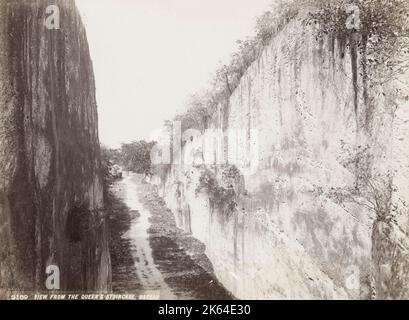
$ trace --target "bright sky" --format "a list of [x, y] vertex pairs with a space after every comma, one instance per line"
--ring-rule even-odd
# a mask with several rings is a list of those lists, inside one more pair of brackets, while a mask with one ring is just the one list
[[237, 49], [236, 41], [252, 35], [256, 16], [269, 9], [272, 0], [76, 0], [85, 24], [95, 72], [99, 120], [100, 139], [103, 144], [113, 147], [119, 147], [121, 142], [150, 138], [151, 133], [162, 126], [164, 120], [173, 118], [177, 110], [183, 109], [186, 100], [189, 95], [206, 88], [220, 61], [227, 62], [231, 53]]

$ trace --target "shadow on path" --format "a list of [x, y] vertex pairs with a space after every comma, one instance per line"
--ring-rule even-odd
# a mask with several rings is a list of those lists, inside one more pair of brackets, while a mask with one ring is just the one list
[[214, 299], [225, 300], [235, 299], [230, 292], [222, 286], [213, 273], [213, 269], [211, 263], [205, 254], [205, 245], [190, 235], [182, 232], [176, 225], [173, 214], [166, 206], [164, 200], [159, 197], [153, 186], [147, 184], [139, 186], [139, 196], [140, 200], [151, 213], [151, 226], [148, 231], [150, 243], [152, 248], [154, 260], [163, 277], [177, 297], [183, 299], [203, 299], [210, 300]]
[[105, 197], [106, 207], [109, 212], [111, 237], [110, 246], [112, 269], [112, 290], [116, 293], [128, 293], [143, 290], [142, 286], [138, 278], [133, 258], [131, 254], [131, 241], [123, 237], [124, 234], [129, 231], [131, 220], [139, 215], [136, 211], [131, 212], [123, 202], [110, 190]]
[[125, 178], [114, 183], [106, 197], [107, 208], [110, 218], [111, 240], [110, 244], [112, 267], [112, 288], [114, 293], [131, 293], [144, 294], [148, 292], [157, 291], [161, 299], [201, 299], [212, 300], [216, 299], [229, 300], [234, 298], [219, 282], [213, 272], [212, 264], [205, 254], [205, 247], [201, 242], [177, 228], [172, 212], [167, 208], [164, 201], [156, 193], [153, 186], [141, 183], [141, 179], [132, 173], [127, 173]]

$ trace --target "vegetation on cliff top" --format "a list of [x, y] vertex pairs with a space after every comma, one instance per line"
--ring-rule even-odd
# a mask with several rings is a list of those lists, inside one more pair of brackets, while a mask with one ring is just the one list
[[294, 0], [279, 0], [276, 4], [271, 6], [272, 10], [265, 12], [256, 19], [255, 30], [255, 36], [246, 38], [245, 40], [237, 40], [238, 50], [231, 55], [231, 59], [229, 63], [220, 66], [218, 70], [214, 73], [210, 88], [202, 92], [191, 95], [188, 99], [185, 112], [177, 115], [174, 120], [181, 121], [183, 131], [192, 128], [202, 130], [206, 129], [218, 105], [228, 99], [239, 84], [241, 79], [247, 70], [260, 56], [263, 50], [277, 32], [283, 28], [288, 22], [298, 14], [299, 7]]
[[[247, 70], [260, 56], [265, 48], [279, 31], [283, 29], [290, 21], [298, 17], [303, 24], [314, 32], [317, 42], [329, 41], [334, 47], [336, 42], [343, 49], [342, 58], [349, 49], [351, 59], [355, 90], [355, 107], [357, 112], [358, 104], [358, 87], [364, 91], [363, 96], [366, 105], [365, 128], [370, 128], [371, 118], [373, 118], [371, 106], [376, 95], [385, 95], [383, 85], [408, 70], [409, 66], [409, 1], [404, 0], [277, 0], [271, 10], [264, 13], [257, 19], [254, 37], [238, 42], [238, 51], [232, 54], [230, 63], [222, 66], [215, 73], [211, 88], [203, 92], [192, 95], [188, 101], [186, 112], [175, 117], [182, 125], [182, 131], [193, 128], [203, 131], [209, 126], [217, 107], [225, 103], [239, 84], [241, 79]], [[361, 167], [362, 175], [358, 177], [355, 189], [349, 192], [349, 197], [367, 199], [363, 202], [367, 204], [380, 216], [384, 216], [390, 201], [391, 188], [389, 175], [370, 174]], [[233, 188], [224, 186], [212, 170], [204, 170], [196, 192], [206, 191], [212, 203], [225, 212], [235, 211], [237, 194]], [[372, 162], [365, 151], [362, 155], [362, 163], [369, 167]], [[358, 85], [359, 78], [364, 82]]]
[[[317, 37], [321, 38], [326, 35], [330, 35], [344, 40], [348, 38], [351, 43], [362, 56], [362, 63], [365, 64], [365, 70], [367, 78], [373, 80], [374, 84], [383, 84], [393, 79], [409, 69], [409, 2], [405, 0], [333, 0], [320, 4], [319, 9], [311, 12], [309, 16], [309, 23], [314, 23], [318, 25], [317, 32]], [[353, 6], [358, 10], [359, 28], [347, 28], [346, 22], [351, 14], [346, 8]], [[350, 39], [354, 36], [354, 42]]]
[[[370, 68], [366, 71], [381, 74], [381, 84], [409, 69], [409, 1], [403, 0], [276, 0], [269, 11], [265, 12], [257, 18], [255, 28], [255, 36], [238, 42], [238, 51], [232, 54], [230, 63], [223, 65], [215, 72], [211, 86], [208, 90], [192, 95], [187, 103], [187, 111], [176, 116], [175, 120], [181, 121], [183, 130], [194, 128], [201, 130], [206, 129], [218, 105], [227, 100], [239, 84], [241, 79], [251, 64], [259, 58], [263, 50], [270, 42], [276, 33], [281, 30], [302, 11], [306, 13], [304, 20], [305, 25], [316, 25], [317, 41], [326, 35], [344, 38], [352, 34], [358, 35], [357, 48], [365, 57], [365, 62]], [[360, 29], [347, 28], [347, 20], [351, 13], [346, 9], [353, 5], [359, 8]]]

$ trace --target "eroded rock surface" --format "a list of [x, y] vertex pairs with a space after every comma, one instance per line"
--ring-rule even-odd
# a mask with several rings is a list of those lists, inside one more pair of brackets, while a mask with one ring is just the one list
[[[200, 158], [196, 165], [175, 161], [161, 182], [162, 193], [173, 212], [179, 226], [206, 244], [206, 253], [212, 262], [218, 279], [237, 297], [251, 299], [269, 299], [400, 298], [409, 298], [408, 265], [408, 170], [409, 162], [408, 151], [408, 99], [404, 89], [408, 82], [408, 73], [402, 73], [399, 79], [384, 81], [375, 73], [368, 77], [366, 51], [357, 50], [357, 45], [368, 40], [351, 33], [348, 37], [330, 33], [319, 39], [314, 28], [304, 23], [302, 14], [291, 20], [274, 36], [257, 61], [251, 65], [230, 97], [219, 106], [208, 128], [223, 134], [225, 144], [210, 153], [210, 160], [223, 159], [224, 163], [237, 165], [241, 172], [242, 187], [236, 188], [235, 210], [229, 214], [218, 206], [218, 194], [211, 190], [198, 190], [198, 186], [213, 174], [219, 185], [223, 184], [221, 177], [224, 169], [219, 166], [200, 165]], [[204, 149], [193, 135], [183, 145], [182, 155], [201, 153]], [[232, 133], [236, 135], [234, 140], [227, 139]], [[238, 195], [240, 188], [246, 191]]]
[[110, 280], [110, 262], [104, 213], [99, 142], [98, 135], [98, 122], [93, 71], [85, 30], [73, 0], [57, 0], [52, 3], [60, 8], [60, 29], [48, 29], [44, 24], [48, 1], [38, 0], [27, 1], [13, 0], [1, 0], [0, 5], [0, 289], [27, 290], [44, 289], [47, 265], [55, 265], [60, 268], [61, 290], [108, 290]]

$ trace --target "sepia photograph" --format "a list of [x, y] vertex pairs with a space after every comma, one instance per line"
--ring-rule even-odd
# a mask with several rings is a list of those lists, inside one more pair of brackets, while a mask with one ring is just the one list
[[[0, 0], [0, 300], [129, 300], [160, 301], [153, 313], [159, 316], [252, 316], [256, 307], [244, 301], [309, 300], [409, 300], [409, 0]], [[179, 301], [203, 301], [199, 309]]]

